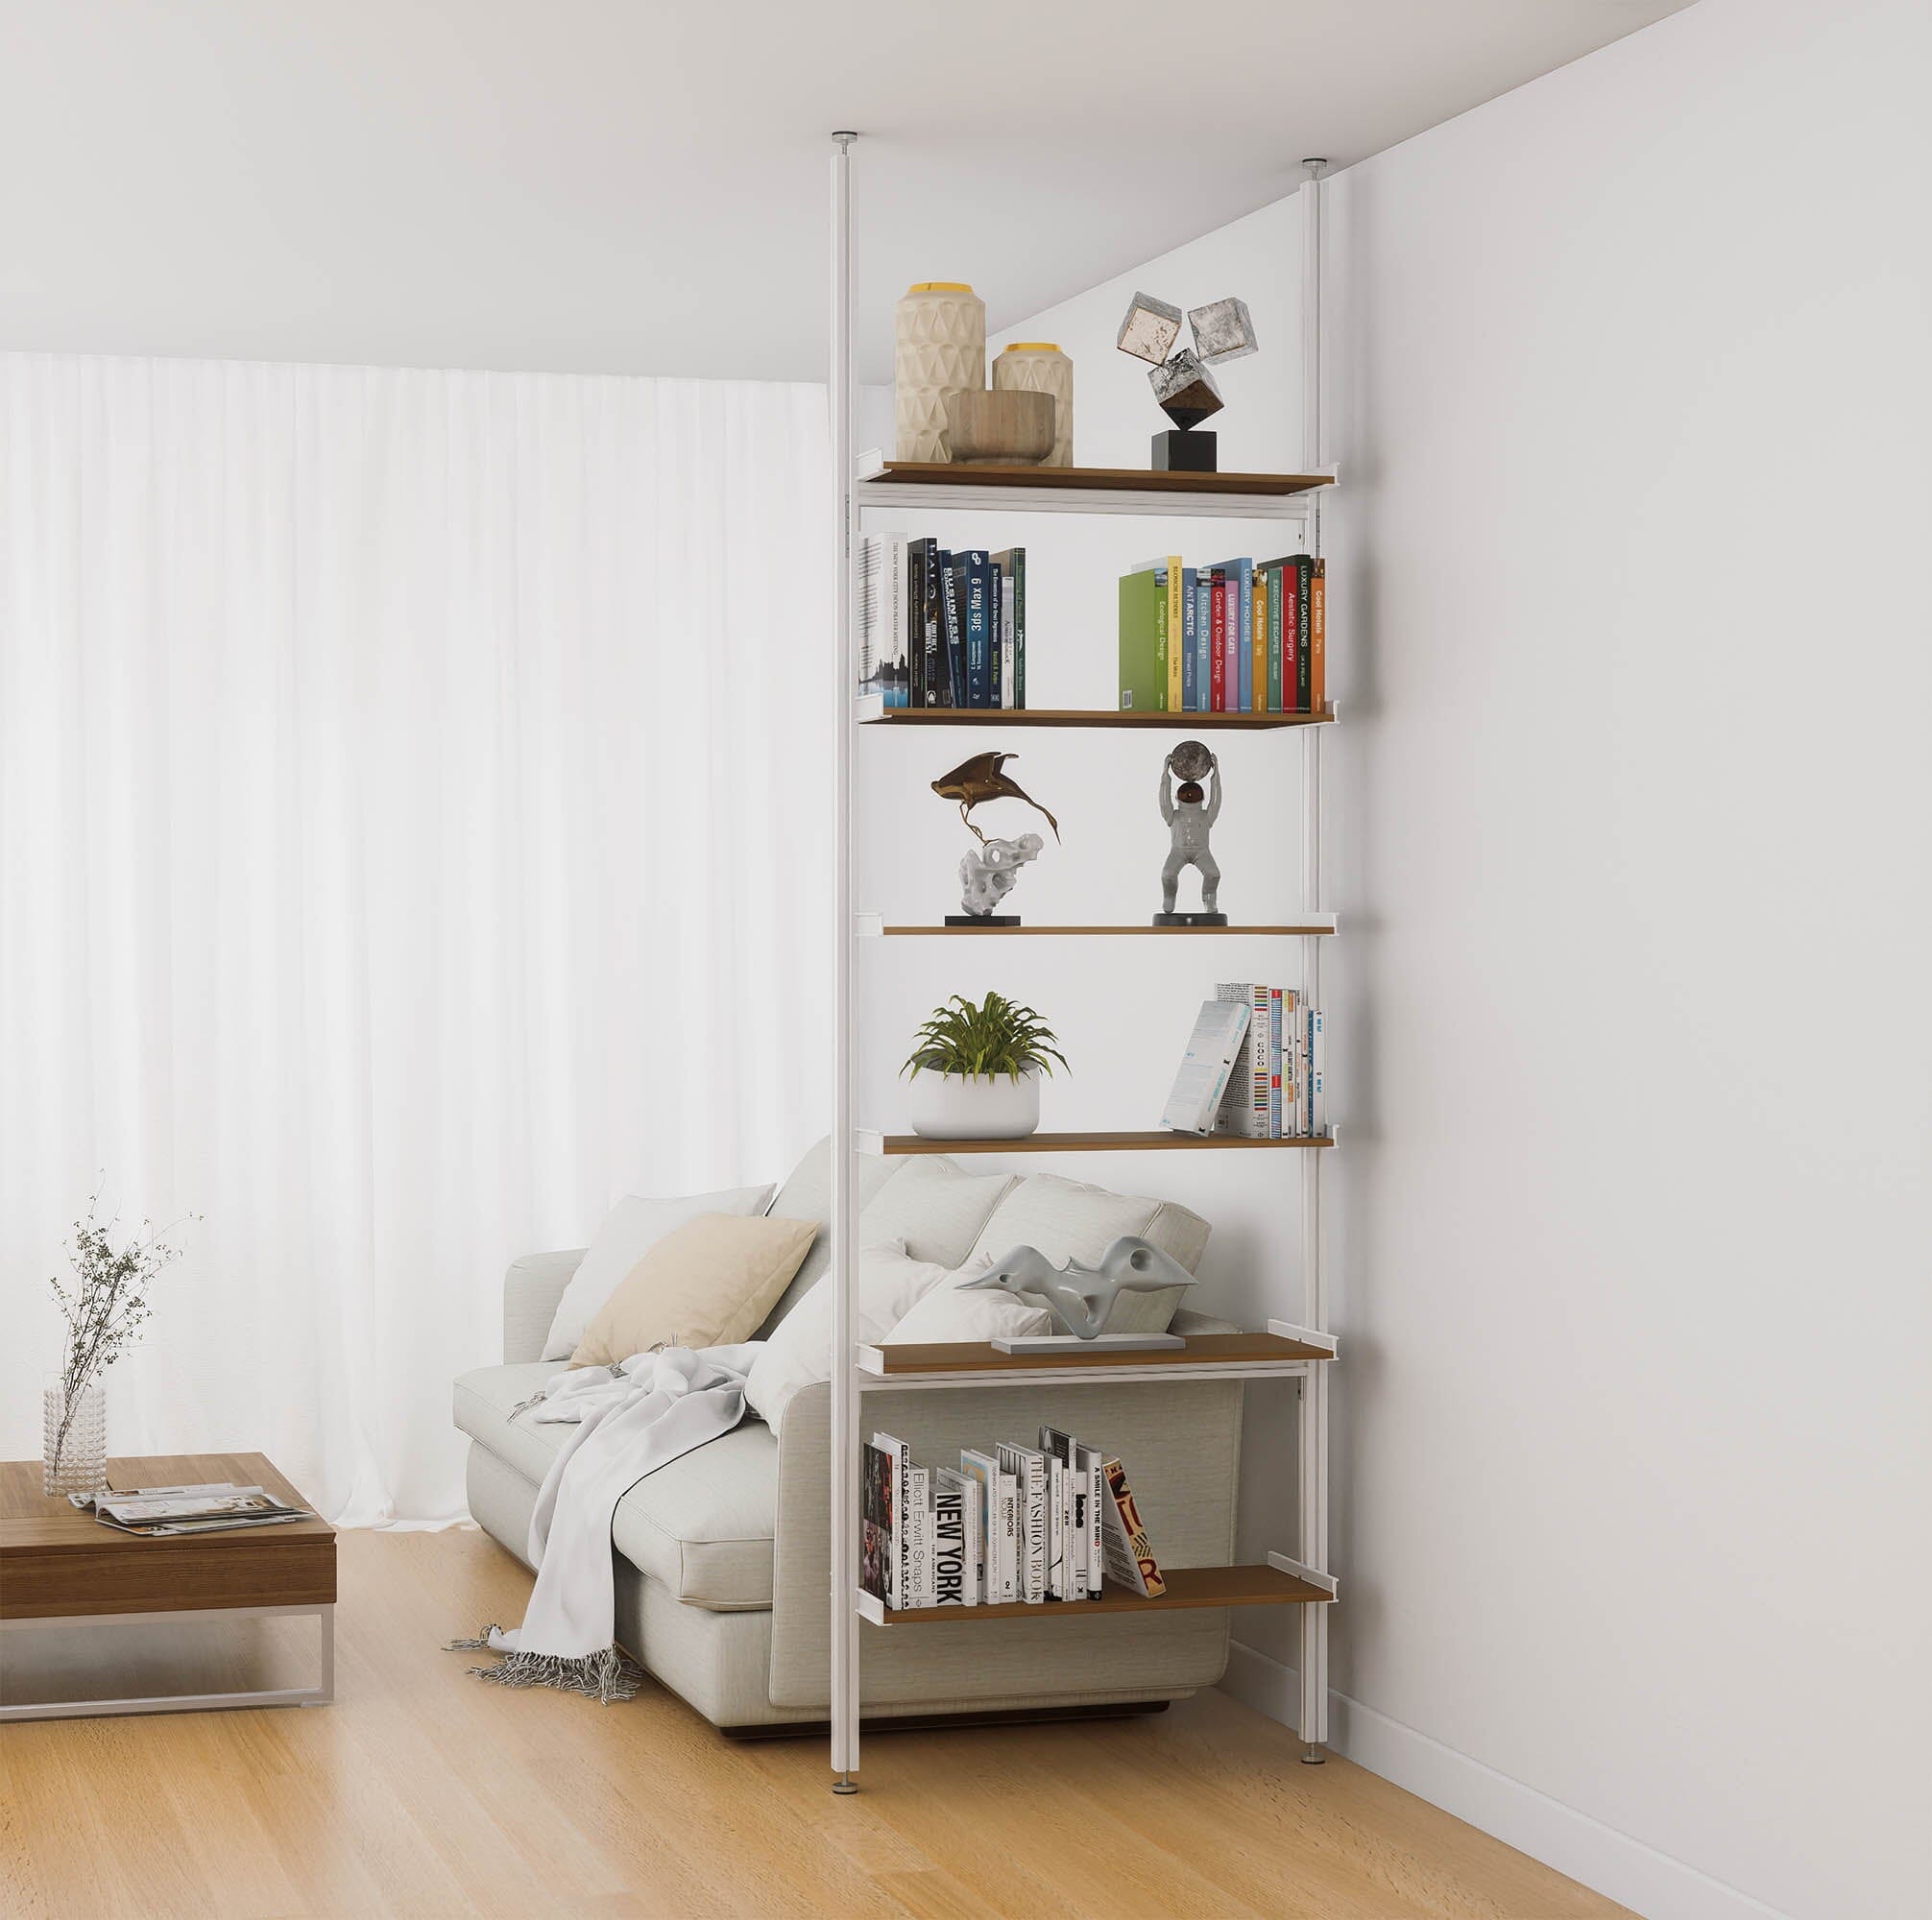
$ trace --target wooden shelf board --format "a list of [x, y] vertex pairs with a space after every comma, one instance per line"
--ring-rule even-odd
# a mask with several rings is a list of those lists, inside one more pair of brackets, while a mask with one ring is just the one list
[[996, 1620], [1042, 1620], [1101, 1614], [1258, 1605], [1328, 1603], [1334, 1596], [1319, 1587], [1268, 1565], [1163, 1569], [1168, 1591], [1159, 1598], [1139, 1597], [1123, 1589], [1104, 1588], [1099, 1599], [1033, 1604], [1021, 1603], [883, 1610], [881, 1623], [888, 1626]]
[[1246, 936], [1263, 937], [1329, 936], [1337, 931], [1333, 924], [1233, 924], [1222, 926], [1157, 926], [1149, 924], [1033, 925], [1002, 926], [996, 925], [884, 924], [881, 930], [886, 937], [962, 936], [970, 938], [991, 937], [1096, 936]]
[[878, 1377], [889, 1380], [898, 1375], [964, 1374], [1117, 1369], [1196, 1368], [1211, 1364], [1293, 1363], [1333, 1359], [1328, 1350], [1264, 1332], [1190, 1335], [1184, 1348], [1133, 1351], [1067, 1349], [1051, 1353], [1008, 1354], [986, 1343], [943, 1343], [879, 1346]]
[[903, 485], [1022, 489], [1047, 492], [1072, 491], [1280, 498], [1302, 493], [1335, 483], [1334, 473], [1176, 472], [1147, 469], [996, 464], [886, 462], [875, 468], [859, 468], [855, 477], [857, 484], [872, 486]]
[[1099, 1151], [1330, 1148], [1335, 1142], [1330, 1137], [1264, 1139], [1220, 1134], [1197, 1136], [1166, 1130], [1038, 1133], [1019, 1139], [936, 1139], [914, 1134], [871, 1135], [881, 1144], [874, 1150], [888, 1156]]
[[1333, 723], [1336, 716], [1332, 707], [1320, 712], [1139, 712], [1105, 709], [1026, 708], [881, 708], [871, 700], [858, 702], [860, 724], [906, 727], [1026, 727], [1075, 729], [1115, 728], [1143, 731], [1165, 728], [1193, 732], [1269, 731]]

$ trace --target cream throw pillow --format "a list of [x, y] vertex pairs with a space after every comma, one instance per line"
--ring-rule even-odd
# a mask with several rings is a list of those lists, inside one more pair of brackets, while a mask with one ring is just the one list
[[645, 1252], [597, 1312], [571, 1357], [571, 1366], [614, 1365], [661, 1344], [698, 1348], [739, 1343], [751, 1337], [804, 1260], [819, 1229], [814, 1221], [706, 1213], [675, 1229]]

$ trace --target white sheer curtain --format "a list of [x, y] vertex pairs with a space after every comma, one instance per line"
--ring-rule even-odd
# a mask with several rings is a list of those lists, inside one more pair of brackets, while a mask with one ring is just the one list
[[97, 1175], [124, 1215], [205, 1215], [157, 1291], [147, 1341], [110, 1378], [111, 1450], [262, 1449], [332, 1513], [356, 1524], [460, 1513], [460, 1449], [448, 1429], [449, 1375], [497, 1356], [500, 1268], [519, 1251], [578, 1244], [632, 1183], [669, 1192], [773, 1176], [823, 1124], [829, 998], [824, 390], [820, 387], [0, 355], [0, 1452], [37, 1455], [39, 1386], [59, 1349], [45, 1281]]

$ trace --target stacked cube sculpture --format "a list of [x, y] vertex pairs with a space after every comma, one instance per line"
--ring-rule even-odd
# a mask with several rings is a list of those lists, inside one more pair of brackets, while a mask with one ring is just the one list
[[1198, 431], [1199, 423], [1224, 405], [1210, 367], [1255, 353], [1259, 348], [1246, 303], [1231, 297], [1187, 311], [1186, 319], [1195, 345], [1175, 350], [1182, 321], [1181, 309], [1136, 292], [1117, 337], [1119, 349], [1151, 364], [1149, 378], [1156, 401], [1173, 423], [1173, 430], [1153, 437], [1153, 465], [1156, 470], [1217, 471], [1216, 434]]

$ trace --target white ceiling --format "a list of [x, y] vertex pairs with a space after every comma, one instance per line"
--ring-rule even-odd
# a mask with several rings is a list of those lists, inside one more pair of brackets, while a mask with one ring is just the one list
[[1675, 11], [1686, 0], [1236, 0], [1198, 10], [1146, 0], [998, 0], [947, 7], [883, 0], [687, 0], [678, 6], [568, 0], [0, 0], [0, 348], [323, 361], [820, 379], [825, 360], [827, 133], [855, 126], [864, 378], [888, 378], [890, 302], [911, 278], [970, 279], [998, 327], [1292, 190], [1309, 153], [1347, 165]]

